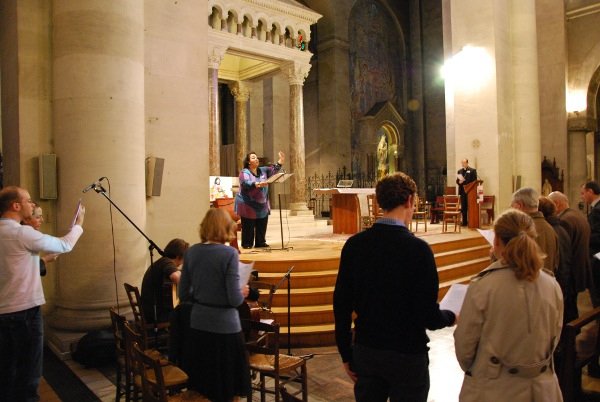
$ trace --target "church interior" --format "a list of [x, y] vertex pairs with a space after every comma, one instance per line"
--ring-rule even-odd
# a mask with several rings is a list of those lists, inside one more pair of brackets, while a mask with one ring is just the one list
[[[148, 240], [162, 246], [175, 236], [197, 244], [199, 223], [209, 207], [230, 207], [245, 154], [255, 152], [263, 164], [275, 163], [279, 151], [284, 152], [287, 181], [270, 186], [271, 213], [267, 231], [268, 250], [242, 250], [240, 260], [254, 263], [261, 279], [277, 285], [291, 265], [296, 269], [273, 297], [272, 310], [290, 347], [316, 355], [309, 363], [311, 401], [352, 401], [352, 388], [334, 348], [332, 298], [341, 247], [349, 235], [369, 226], [371, 209], [367, 197], [382, 176], [402, 170], [416, 181], [426, 216], [410, 228], [434, 250], [440, 278], [440, 298], [452, 283], [463, 283], [489, 264], [488, 244], [472, 226], [445, 230], [436, 214], [441, 196], [456, 192], [456, 173], [465, 158], [477, 171], [486, 205], [478, 216], [480, 228], [489, 228], [495, 216], [510, 206], [512, 192], [526, 186], [541, 192], [563, 191], [573, 206], [582, 208], [579, 186], [600, 176], [598, 116], [600, 112], [600, 0], [219, 0], [156, 1], [5, 0], [0, 2], [0, 188], [14, 184], [27, 189], [44, 211], [43, 233], [61, 236], [69, 230], [78, 201], [86, 207], [84, 234], [74, 250], [58, 259], [43, 278], [46, 345], [81, 376], [90, 375], [68, 359], [72, 345], [87, 332], [110, 326], [109, 307], [130, 308], [122, 283], [139, 285], [153, 255]], [[453, 358], [452, 329], [430, 333], [432, 384], [429, 401], [456, 401], [463, 375]], [[345, 194], [339, 182], [347, 179], [352, 194], [361, 194], [351, 228], [343, 227], [333, 214], [332, 198]], [[102, 385], [99, 400], [113, 400], [114, 386]], [[214, 190], [215, 178], [231, 187]], [[332, 360], [318, 364], [320, 352]]]

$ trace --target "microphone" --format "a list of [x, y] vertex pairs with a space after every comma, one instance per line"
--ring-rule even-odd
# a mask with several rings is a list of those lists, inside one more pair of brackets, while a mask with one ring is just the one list
[[96, 188], [101, 186], [100, 183], [106, 177], [101, 177], [95, 182], [89, 185], [82, 190], [83, 193], [85, 193], [93, 189], [95, 190]]

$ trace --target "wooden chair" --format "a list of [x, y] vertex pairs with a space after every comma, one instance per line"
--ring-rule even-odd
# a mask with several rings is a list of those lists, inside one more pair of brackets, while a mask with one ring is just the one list
[[[142, 344], [143, 336], [137, 332], [129, 323], [125, 323], [124, 327], [125, 343], [126, 359], [129, 370], [132, 400], [138, 400], [137, 396], [142, 392], [142, 378], [141, 367], [135, 359], [134, 361], [134, 345], [137, 344], [139, 348], [143, 348]], [[188, 377], [184, 371], [168, 362], [153, 350], [144, 350], [144, 353], [151, 357], [158, 362], [161, 368], [164, 386], [169, 391], [178, 391], [182, 389], [187, 385]]]
[[412, 222], [415, 221], [415, 232], [419, 231], [418, 230], [419, 220], [424, 224], [424, 231], [427, 232], [428, 207], [428, 205], [423, 201], [421, 199], [416, 193], [414, 196], [414, 208], [412, 220], [409, 225], [409, 228], [412, 232]]
[[367, 202], [368, 216], [363, 216], [363, 229], [367, 229], [373, 225], [377, 219], [383, 215], [383, 211], [379, 208], [375, 194], [367, 194]]
[[458, 231], [460, 234], [461, 230], [461, 221], [462, 216], [461, 210], [460, 195], [444, 195], [444, 209], [442, 215], [442, 233], [448, 232], [448, 223], [454, 223], [454, 232]]
[[275, 285], [267, 282], [255, 280], [249, 282], [249, 287], [259, 290], [260, 294], [259, 298], [257, 301], [257, 306], [260, 312], [260, 318], [272, 318], [273, 314], [271, 310], [273, 297], [275, 292]]
[[561, 339], [559, 358], [557, 362], [556, 370], [564, 400], [566, 402], [573, 402], [583, 400], [583, 393], [581, 383], [582, 368], [588, 365], [588, 372], [592, 368], [598, 370], [598, 360], [600, 356], [600, 336], [598, 336], [600, 329], [600, 306], [593, 310], [570, 322], [563, 329], [563, 333]]
[[166, 349], [168, 334], [166, 331], [169, 326], [169, 322], [149, 323], [146, 322], [146, 318], [141, 301], [141, 296], [138, 288], [128, 283], [123, 283], [128, 297], [137, 329], [141, 334], [143, 339], [140, 346], [144, 349], [147, 349], [151, 347]]
[[436, 199], [434, 204], [429, 208], [430, 218], [430, 224], [436, 224], [440, 222], [442, 217], [444, 206], [444, 201], [443, 196], [436, 196]]
[[[251, 331], [255, 331], [260, 335], [257, 340], [246, 344], [247, 349], [249, 353], [249, 362], [251, 370], [259, 374], [259, 383], [253, 384], [251, 393], [247, 398], [248, 402], [252, 401], [252, 391], [259, 390], [261, 394], [261, 402], [264, 402], [267, 393], [275, 395], [275, 402], [280, 402], [280, 387], [286, 384], [293, 382], [301, 384], [301, 389], [297, 392], [302, 394], [302, 402], [308, 402], [308, 397], [306, 360], [301, 357], [291, 356], [279, 353], [279, 341], [280, 331], [279, 324], [275, 323], [269, 324], [257, 321], [249, 321]], [[266, 389], [266, 377], [272, 378], [274, 382], [274, 389]]]
[[116, 362], [116, 390], [115, 401], [120, 401], [121, 396], [125, 395], [126, 401], [130, 400], [129, 392], [131, 385], [128, 381], [130, 377], [127, 370], [124, 331], [124, 326], [127, 321], [125, 317], [121, 315], [116, 311], [115, 307], [111, 307], [110, 309], [111, 324], [113, 333], [115, 340]]
[[298, 398], [294, 395], [290, 394], [284, 386], [280, 386], [280, 390], [282, 401], [283, 402], [302, 402], [302, 399]]
[[132, 346], [132, 358], [135, 376], [141, 378], [141, 385], [143, 401], [148, 402], [201, 401], [211, 402], [208, 399], [195, 391], [189, 390], [173, 395], [168, 395], [164, 372], [163, 368], [159, 361], [141, 349], [138, 343], [134, 342]]
[[485, 221], [487, 225], [493, 224], [495, 216], [494, 211], [495, 195], [483, 195], [483, 201], [480, 206], [481, 214], [486, 218]]

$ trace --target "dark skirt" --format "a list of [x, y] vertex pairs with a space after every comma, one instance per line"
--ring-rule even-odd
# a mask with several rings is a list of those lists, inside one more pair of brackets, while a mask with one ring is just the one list
[[189, 328], [185, 341], [185, 351], [182, 361], [184, 370], [188, 374], [190, 387], [207, 397], [214, 402], [229, 402], [236, 396], [247, 396], [250, 391], [250, 372], [248, 362], [248, 357], [245, 347], [244, 338], [242, 332], [235, 334], [219, 334]]

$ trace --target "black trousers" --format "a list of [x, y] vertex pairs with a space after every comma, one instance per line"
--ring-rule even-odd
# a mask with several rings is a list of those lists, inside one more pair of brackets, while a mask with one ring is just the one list
[[461, 200], [462, 224], [463, 225], [467, 225], [468, 221], [467, 222], [468, 212], [468, 203], [467, 194], [463, 192], [464, 193], [460, 194]]
[[351, 366], [358, 378], [354, 386], [355, 398], [357, 402], [387, 402], [389, 397], [390, 402], [426, 402], [430, 385], [428, 366], [429, 362], [428, 353], [407, 354], [389, 350], [380, 350], [361, 345], [356, 343], [353, 348], [353, 360]]
[[257, 219], [241, 218], [242, 230], [242, 239], [241, 243], [243, 248], [250, 248], [254, 246], [262, 246], [266, 244], [265, 238], [268, 221], [268, 216]]

